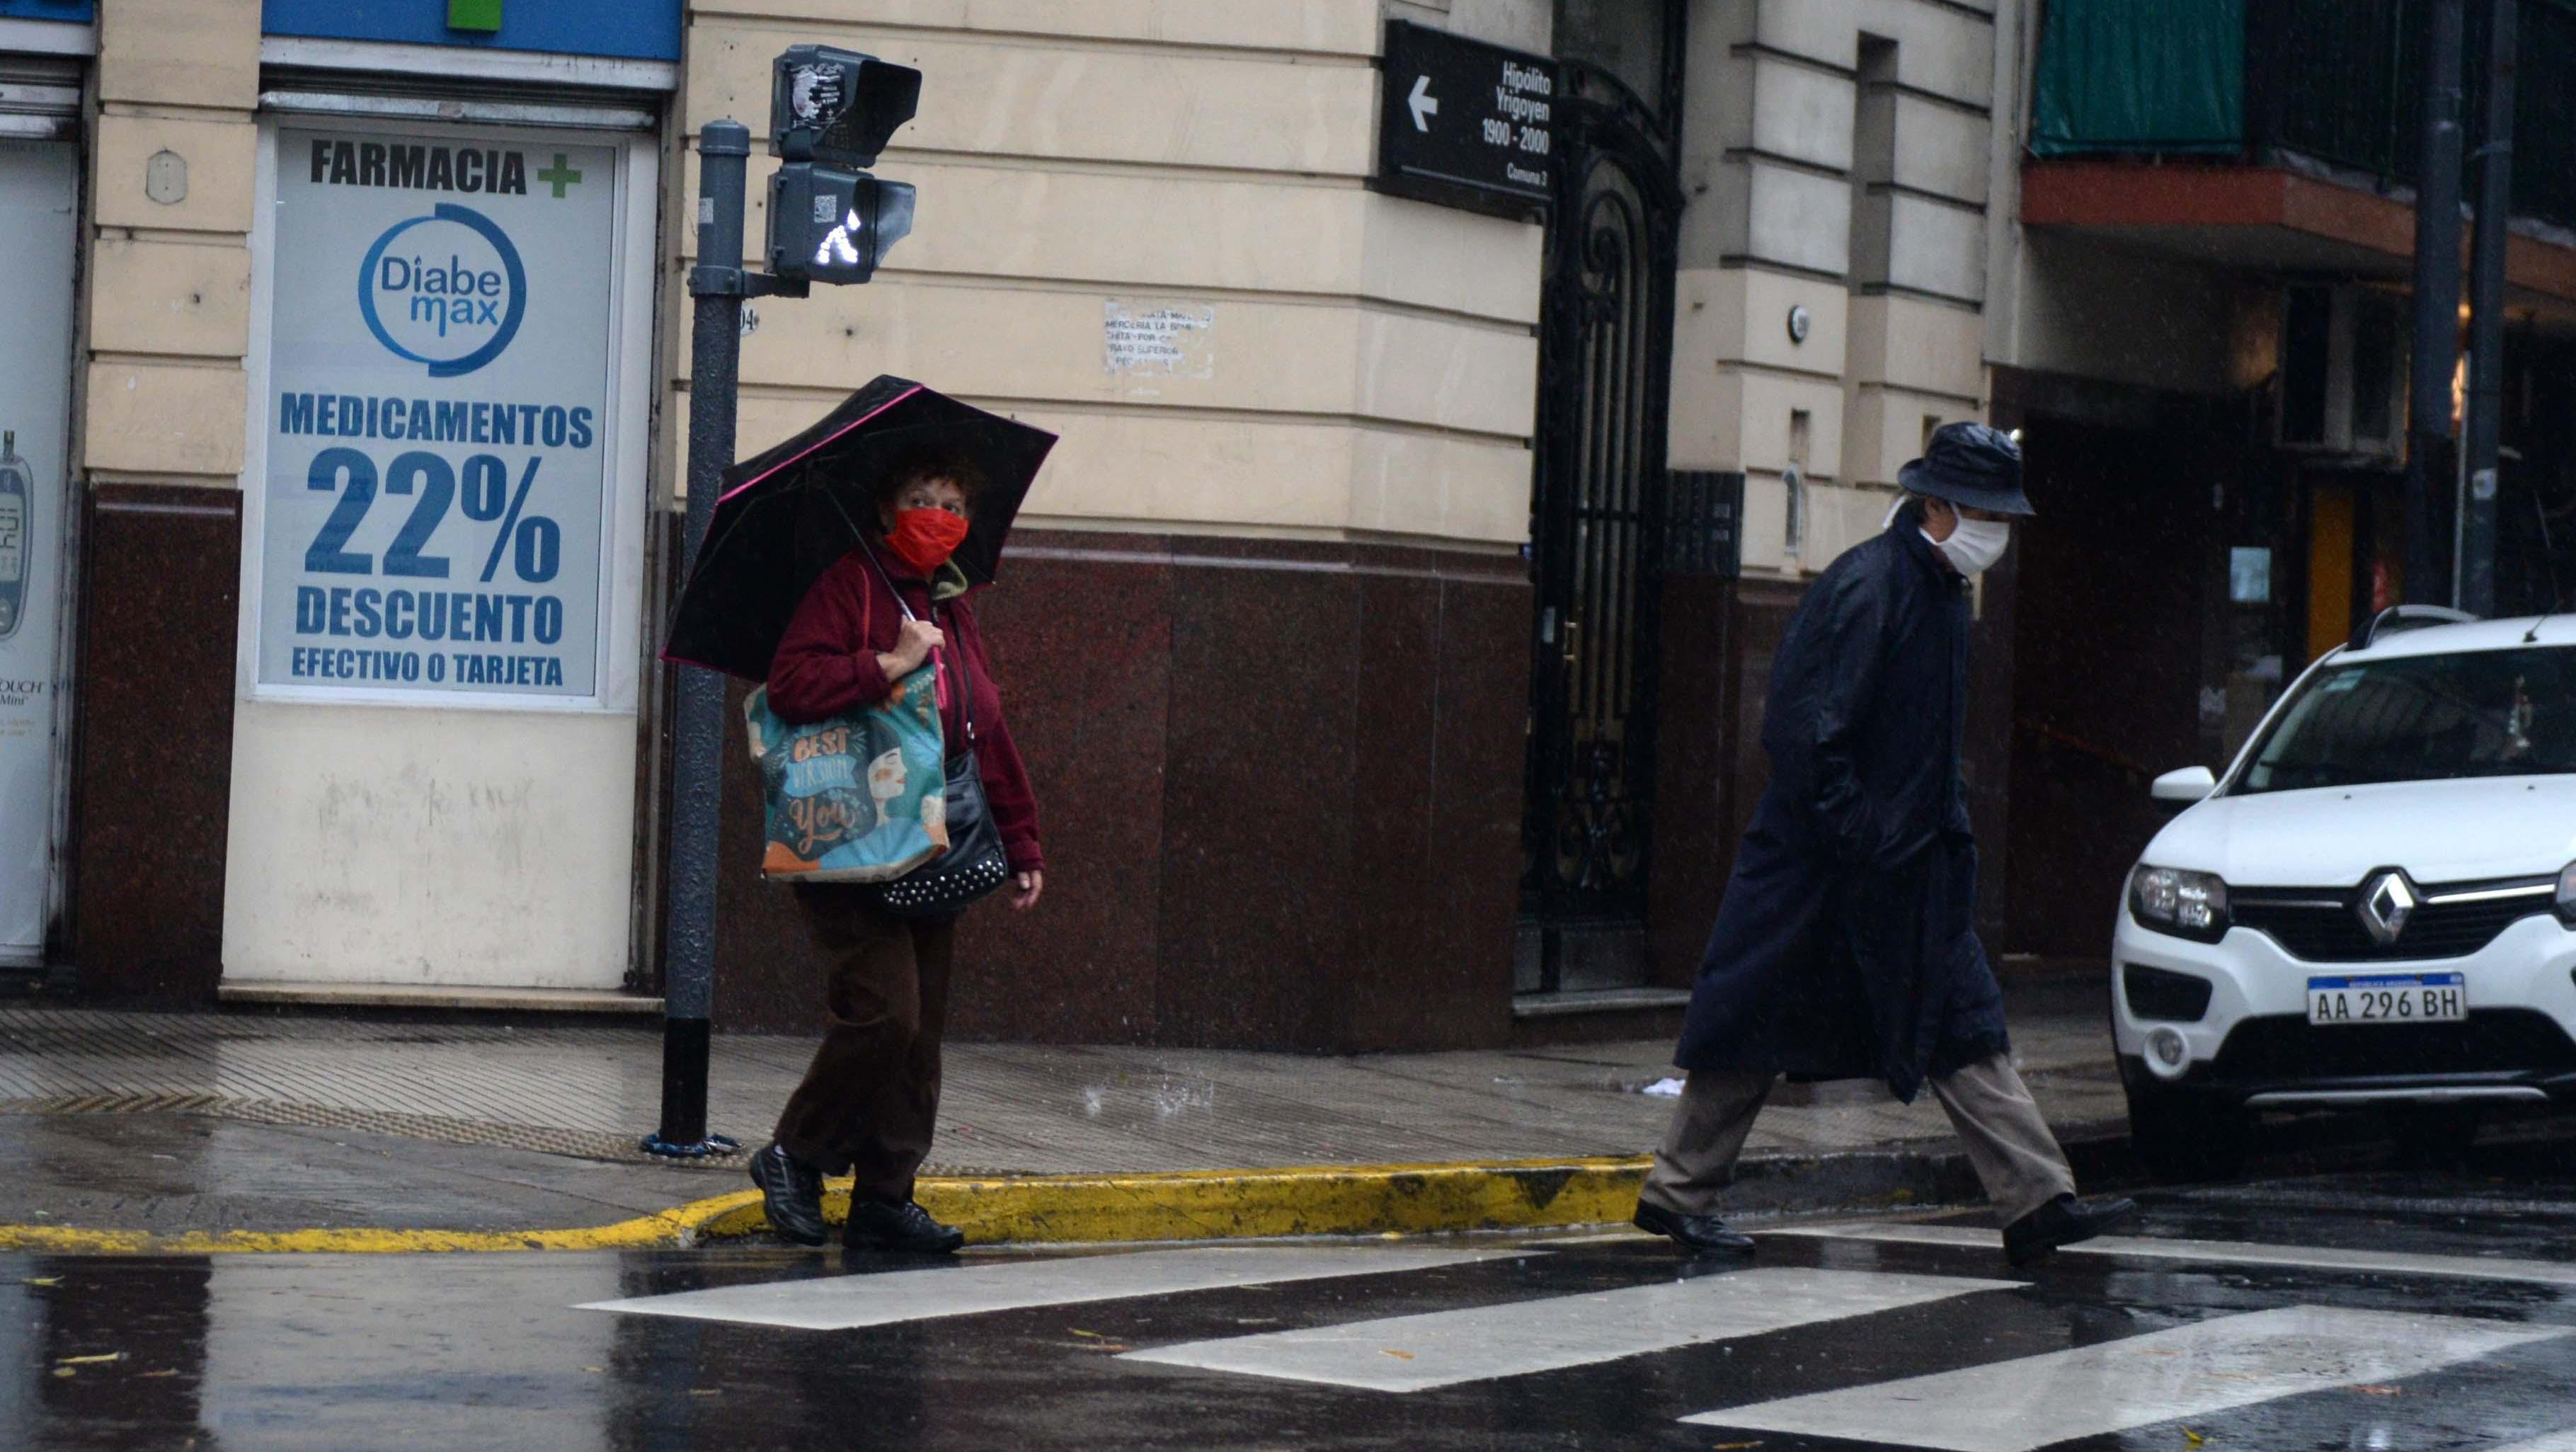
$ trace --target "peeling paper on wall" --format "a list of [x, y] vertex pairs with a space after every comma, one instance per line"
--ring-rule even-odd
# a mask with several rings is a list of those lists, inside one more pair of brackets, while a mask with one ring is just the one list
[[1214, 373], [1213, 309], [1182, 304], [1109, 299], [1104, 308], [1104, 372], [1113, 377], [1210, 379]]

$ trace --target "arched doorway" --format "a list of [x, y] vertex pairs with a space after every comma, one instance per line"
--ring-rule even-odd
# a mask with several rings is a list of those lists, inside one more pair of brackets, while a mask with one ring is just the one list
[[1542, 317], [1539, 418], [1531, 540], [1535, 605], [1525, 829], [1524, 931], [1516, 989], [1541, 992], [1636, 985], [1646, 976], [1645, 918], [1654, 796], [1656, 674], [1676, 231], [1682, 201], [1674, 177], [1674, 139], [1664, 119], [1607, 70], [1566, 60]]

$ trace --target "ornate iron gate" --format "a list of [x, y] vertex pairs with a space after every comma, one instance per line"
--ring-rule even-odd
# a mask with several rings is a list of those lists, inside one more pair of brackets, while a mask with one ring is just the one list
[[1560, 931], [1572, 924], [1633, 925], [1643, 922], [1651, 840], [1659, 597], [1676, 235], [1681, 199], [1674, 179], [1673, 140], [1648, 106], [1603, 70], [1565, 61], [1541, 346], [1540, 404], [1532, 530], [1536, 614], [1525, 831], [1524, 909], [1544, 933], [1539, 988], [1559, 988]]

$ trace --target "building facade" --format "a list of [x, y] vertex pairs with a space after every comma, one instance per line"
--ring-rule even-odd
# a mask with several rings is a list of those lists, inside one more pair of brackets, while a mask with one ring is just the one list
[[[29, 335], [68, 361], [26, 401], [25, 457], [61, 522], [20, 638], [49, 640], [34, 786], [7, 810], [47, 846], [19, 956], [102, 1002], [336, 1001], [650, 1009], [657, 989], [669, 677], [652, 650], [677, 570], [694, 131], [719, 115], [765, 122], [769, 57], [799, 40], [848, 46], [922, 69], [925, 101], [880, 168], [921, 188], [919, 223], [873, 286], [755, 304], [743, 348], [742, 448], [765, 446], [879, 371], [917, 378], [1061, 433], [986, 612], [1047, 814], [1054, 891], [1040, 914], [977, 916], [955, 1017], [976, 1036], [1356, 1049], [1502, 1043], [1517, 1033], [1632, 1030], [1670, 1018], [1760, 767], [1740, 727], [1799, 579], [1874, 525], [1896, 468], [1935, 422], [1977, 413], [1998, 22], [1971, 5], [1628, 0], [1321, 0], [1262, 7], [713, 3], [474, 10], [469, 31], [439, 4], [12, 0], [7, 42], [58, 103], [22, 132], [61, 171], [64, 207], [14, 206], [54, 264]], [[1554, 205], [1469, 210], [1398, 196], [1376, 178], [1391, 21], [1556, 58]], [[781, 894], [755, 877], [756, 785], [731, 756], [717, 1018], [738, 1029], [810, 1023], [820, 970]]]
[[126, 0], [50, 23], [87, 51], [72, 309], [69, 503], [36, 557], [59, 574], [70, 701], [55, 769], [68, 810], [55, 838], [49, 959], [98, 998], [185, 1003], [411, 990], [623, 995], [634, 975], [637, 783], [648, 743], [643, 578], [659, 396], [651, 383], [663, 292], [664, 121], [677, 80], [681, 26], [676, 6], [519, 6], [461, 28], [438, 6]]
[[[1356, 1047], [1496, 1041], [1507, 1028], [1528, 600], [1517, 546], [1526, 537], [1543, 229], [1371, 191], [1383, 16], [1377, 4], [840, 6], [733, 0], [693, 10], [680, 131], [726, 114], [762, 123], [771, 55], [800, 39], [877, 54], [925, 72], [924, 103], [879, 166], [920, 189], [917, 227], [873, 285], [760, 304], [744, 353], [743, 448], [784, 437], [874, 372], [920, 379], [1063, 436], [1017, 524], [1001, 583], [981, 609], [1045, 813], [1051, 889], [1041, 912], [971, 918], [953, 1014], [964, 1032], [1015, 1038]], [[732, 756], [717, 990], [719, 1023], [808, 1024], [821, 977], [789, 902], [756, 879], [757, 787]], [[1539, 4], [1456, 1], [1413, 17], [1544, 51], [1548, 16]], [[1139, 324], [1172, 341], [1149, 357], [1119, 344]]]
[[[2104, 920], [2136, 855], [2163, 820], [2144, 792], [2154, 773], [2197, 762], [2223, 768], [2302, 667], [2400, 599], [2448, 599], [2453, 502], [2467, 486], [2456, 445], [2428, 461], [2442, 578], [2408, 593], [2405, 494], [2414, 194], [2428, 6], [2417, 0], [2328, 5], [2276, 0], [2139, 7], [2056, 0], [2010, 52], [2009, 136], [1986, 335], [1994, 422], [2022, 430], [2040, 518], [2019, 534], [1999, 585], [2016, 598], [2009, 638], [1997, 641], [2010, 669], [2004, 829], [1987, 837], [1992, 943], [2039, 960], [2099, 960]], [[2506, 285], [2496, 609], [2507, 615], [2558, 609], [2572, 580], [2569, 418], [2576, 367], [2576, 135], [2565, 114], [2576, 89], [2576, 9], [2548, 0], [2518, 0], [2519, 55]], [[2465, 193], [2474, 201], [2484, 134], [2485, 5], [2468, 6]], [[2455, 440], [2469, 366], [2461, 359], [2451, 409]]]
[[[1985, 417], [1984, 339], [1999, 123], [2022, 7], [1906, 0], [1706, 0], [1689, 6], [1671, 422], [1672, 468], [1742, 477], [1740, 569], [1734, 579], [1669, 579], [1661, 656], [1666, 666], [1647, 980], [1671, 992], [1690, 982], [1740, 833], [1768, 775], [1757, 737], [1772, 651], [1808, 578], [1883, 525], [1899, 471], [1940, 423]], [[1991, 743], [1995, 678], [1986, 670], [1978, 683], [1968, 775], [1980, 827], [1998, 821], [2003, 792]], [[1992, 661], [1993, 601], [1980, 596], [1979, 665]]]
[[[0, 726], [10, 962], [100, 1001], [409, 1003], [650, 1011], [658, 1004], [672, 676], [654, 654], [679, 570], [696, 130], [721, 116], [765, 126], [771, 56], [816, 41], [919, 67], [924, 96], [878, 169], [920, 188], [916, 226], [871, 285], [754, 302], [744, 324], [740, 448], [765, 448], [880, 372], [909, 377], [1061, 434], [983, 612], [1047, 818], [1047, 904], [972, 917], [952, 1018], [971, 1037], [1367, 1050], [1663, 1030], [1673, 1022], [1765, 770], [1757, 733], [1771, 653], [1807, 579], [1885, 519], [1898, 470], [1939, 423], [1979, 417], [2022, 430], [2041, 516], [1980, 586], [1968, 780], [1985, 856], [1980, 924], [2005, 963], [2095, 960], [2121, 874], [2149, 831], [2144, 776], [2239, 742], [2286, 676], [2392, 589], [2385, 325], [2401, 303], [2411, 204], [2393, 142], [2407, 77], [2388, 74], [2375, 121], [2316, 103], [2341, 54], [2402, 56], [2407, 4], [2165, 6], [2158, 46], [2122, 42], [2140, 7], [2026, 0], [1302, 0], [1273, 4], [732, 0], [449, 7], [438, 0], [0, 0], [0, 220], [25, 367], [0, 382]], [[1545, 204], [1445, 205], [1379, 175], [1405, 86], [1380, 60], [1398, 23], [1538, 57], [1551, 136]], [[2576, 306], [2567, 160], [2539, 144], [2515, 241], [2508, 528], [2516, 604], [2556, 579], [2567, 309]], [[810, 1025], [823, 971], [782, 891], [757, 879], [758, 783], [728, 750], [716, 1021], [736, 1030]], [[2526, 71], [2576, 52], [2556, 0], [2526, 0]], [[2101, 91], [2117, 54], [2182, 67]], [[2526, 84], [2535, 137], [2569, 90]], [[2146, 120], [2122, 95], [2205, 100]]]

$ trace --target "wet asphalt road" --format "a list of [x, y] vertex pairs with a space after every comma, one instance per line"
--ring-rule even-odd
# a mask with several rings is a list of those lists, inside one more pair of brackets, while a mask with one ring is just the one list
[[[2486, 1155], [2465, 1169], [2292, 1177], [2156, 1195], [2132, 1233], [2153, 1243], [2012, 1273], [1983, 1233], [1861, 1226], [1865, 1239], [1768, 1236], [1754, 1268], [1683, 1266], [1662, 1243], [1627, 1237], [1505, 1237], [970, 1256], [943, 1270], [888, 1263], [846, 1280], [838, 1256], [751, 1247], [638, 1254], [160, 1258], [0, 1257], [0, 1449], [246, 1449], [1489, 1448], [1845, 1449], [1866, 1446], [2340, 1449], [2576, 1449], [2576, 1158], [2565, 1149]], [[728, 1294], [582, 1310], [584, 1304], [725, 1288]]]

